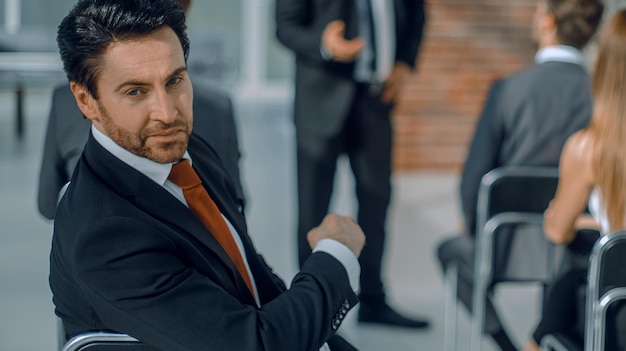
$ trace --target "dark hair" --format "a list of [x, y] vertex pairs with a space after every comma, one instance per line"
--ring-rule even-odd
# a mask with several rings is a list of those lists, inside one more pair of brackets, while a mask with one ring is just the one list
[[189, 42], [186, 32], [185, 15], [178, 2], [171, 0], [80, 0], [59, 25], [57, 35], [57, 41], [63, 65], [69, 81], [76, 82], [86, 87], [90, 94], [97, 99], [96, 83], [102, 56], [111, 43], [115, 41], [137, 38], [147, 35], [165, 26], [169, 26], [176, 34], [181, 44], [186, 61], [189, 50]]
[[560, 44], [582, 49], [594, 35], [601, 21], [604, 8], [603, 0], [547, 0], [547, 6], [548, 12], [553, 14], [557, 31], [556, 36]]
[[182, 7], [185, 12], [186, 14], [191, 6], [191, 0], [178, 0], [179, 5]]

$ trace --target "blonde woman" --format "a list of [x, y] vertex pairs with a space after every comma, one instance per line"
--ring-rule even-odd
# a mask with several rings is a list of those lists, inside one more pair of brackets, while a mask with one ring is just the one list
[[[555, 243], [564, 244], [572, 242], [575, 238], [578, 229], [599, 224], [599, 228], [602, 234], [626, 228], [626, 100], [624, 96], [626, 89], [626, 8], [617, 12], [601, 31], [592, 83], [594, 106], [593, 116], [589, 126], [570, 137], [563, 149], [560, 164], [560, 179], [555, 198], [545, 213], [545, 231], [548, 238]], [[577, 318], [575, 305], [576, 299], [573, 292], [578, 284], [585, 284], [585, 274], [583, 270], [568, 272], [556, 280], [547, 298], [542, 319], [525, 351], [539, 350], [538, 345], [544, 335], [555, 332], [570, 333], [574, 327], [573, 317]], [[588, 205], [595, 223], [580, 215]]]

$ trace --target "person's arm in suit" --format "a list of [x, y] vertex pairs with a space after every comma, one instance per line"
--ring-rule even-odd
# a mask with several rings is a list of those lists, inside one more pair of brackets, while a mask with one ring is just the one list
[[40, 169], [38, 188], [38, 208], [40, 213], [45, 217], [49, 219], [54, 219], [60, 190], [69, 179], [70, 174], [66, 174], [64, 162], [59, 153], [58, 142], [58, 119], [62, 117], [58, 113], [59, 96], [61, 88], [56, 88], [53, 93], [52, 102], [48, 120]]
[[55, 88], [53, 92], [51, 106], [45, 138], [38, 185], [38, 207], [41, 214], [49, 219], [54, 219], [60, 191], [69, 180], [77, 163], [86, 142], [91, 122], [84, 117], [78, 107], [68, 84], [64, 84]]
[[238, 131], [235, 118], [233, 104], [231, 98], [226, 94], [206, 86], [199, 84], [194, 84], [194, 134], [198, 135], [210, 145], [216, 151], [226, 170], [232, 179], [236, 189], [238, 198], [243, 206], [245, 203], [245, 194], [244, 187], [241, 180], [240, 163], [241, 155], [239, 144]]
[[396, 8], [397, 13], [395, 17], [402, 16], [406, 16], [406, 24], [401, 32], [396, 33], [397, 38], [396, 53], [396, 62], [402, 62], [414, 70], [416, 65], [417, 59], [424, 35], [426, 20], [426, 10], [424, 0], [405, 0], [403, 3], [404, 8]]
[[[276, 35], [279, 41], [298, 56], [305, 57], [308, 61], [322, 64], [326, 61], [321, 52], [321, 40], [324, 27], [320, 26], [314, 27], [312, 18], [314, 2], [313, 0], [277, 0], [275, 9]], [[339, 4], [342, 1], [332, 1]]]
[[382, 101], [388, 103], [397, 102], [400, 92], [411, 73], [415, 71], [417, 60], [423, 37], [426, 20], [426, 10], [423, 0], [396, 0], [395, 16], [396, 18], [396, 42], [395, 63], [389, 75], [384, 82], [384, 89], [381, 97]]
[[281, 43], [294, 52], [299, 59], [303, 59], [312, 64], [322, 66], [341, 64], [351, 64], [361, 52], [364, 42], [361, 38], [346, 38], [345, 33], [346, 28], [345, 18], [353, 9], [354, 4], [350, 1], [289, 0], [277, 0], [275, 13], [276, 25], [276, 36]]
[[460, 185], [461, 204], [465, 222], [465, 230], [473, 236], [475, 235], [476, 227], [476, 213], [479, 187], [481, 182], [482, 176], [498, 166], [498, 159], [504, 135], [503, 134], [502, 120], [500, 106], [502, 80], [492, 84], [484, 107], [476, 128], [463, 169]]
[[239, 141], [236, 123], [233, 108], [232, 100], [228, 97], [225, 111], [224, 126], [224, 137], [226, 141], [225, 143], [224, 158], [225, 167], [234, 180], [238, 193], [241, 198], [242, 202], [245, 202], [245, 192], [241, 179], [240, 164], [241, 154], [239, 146]]
[[[349, 283], [346, 271], [340, 263], [329, 255], [321, 252], [313, 254], [293, 280], [291, 288], [258, 308], [240, 302], [231, 286], [223, 285], [231, 273], [224, 271], [224, 265], [214, 259], [208, 262], [211, 266], [203, 272], [189, 265], [187, 261], [198, 254], [190, 251], [186, 260], [181, 259], [181, 247], [173, 244], [165, 226], [159, 230], [137, 218], [104, 218], [89, 225], [89, 233], [80, 232], [74, 233], [83, 240], [69, 263], [76, 267], [79, 286], [87, 295], [95, 313], [105, 326], [113, 326], [149, 344], [168, 350], [246, 350], [251, 351], [271, 350], [275, 351], [318, 350], [326, 340], [331, 339], [340, 323], [339, 314], [345, 314], [356, 302], [356, 296]], [[270, 283], [257, 280], [257, 285]]]

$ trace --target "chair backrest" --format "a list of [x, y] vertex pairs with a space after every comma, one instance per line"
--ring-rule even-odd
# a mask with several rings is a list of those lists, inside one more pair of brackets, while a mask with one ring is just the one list
[[[534, 218], [541, 217], [555, 194], [558, 182], [558, 169], [554, 167], [518, 167], [503, 167], [495, 169], [483, 176], [480, 187], [477, 208], [477, 235], [479, 254], [491, 256], [491, 274], [490, 285], [502, 281], [547, 281], [556, 268], [555, 248], [545, 237], [542, 226], [542, 221], [534, 220], [525, 223], [518, 220], [507, 224], [501, 214], [517, 214]], [[487, 225], [491, 219], [493, 225]]]
[[510, 166], [494, 169], [483, 176], [479, 190], [477, 209], [477, 233], [482, 231], [488, 219], [499, 213], [508, 212], [543, 213], [554, 196], [558, 182], [558, 169], [554, 167], [514, 167]]
[[[586, 329], [585, 334], [586, 350], [604, 349], [605, 335], [614, 335], [613, 343], [618, 343], [622, 349], [626, 346], [623, 329], [626, 328], [624, 302], [626, 298], [626, 231], [617, 231], [603, 236], [596, 242], [591, 252], [588, 276]], [[620, 317], [614, 318], [613, 323], [606, 324], [607, 312], [610, 307], [617, 307], [622, 310], [614, 314]], [[605, 334], [606, 328], [610, 328], [609, 332]], [[614, 332], [621, 329], [622, 332]]]
[[157, 351], [156, 349], [143, 343], [132, 337], [124, 334], [102, 331], [96, 332], [89, 332], [78, 335], [70, 339], [63, 348], [62, 351]]

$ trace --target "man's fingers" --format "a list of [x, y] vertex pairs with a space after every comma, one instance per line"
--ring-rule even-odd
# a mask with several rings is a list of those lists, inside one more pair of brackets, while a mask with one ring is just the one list
[[358, 56], [362, 50], [364, 45], [364, 40], [361, 38], [356, 38], [351, 40], [347, 40], [343, 39], [335, 43], [334, 55], [334, 59], [340, 61], [354, 61]]
[[337, 38], [335, 37], [343, 38], [344, 34], [345, 24], [343, 21], [339, 20], [335, 20], [335, 21], [330, 22], [327, 26], [325, 30], [328, 34], [331, 37]]
[[340, 20], [336, 20], [329, 23], [324, 30], [322, 37], [322, 45], [325, 51], [331, 56], [333, 60], [345, 62], [351, 62], [355, 60], [362, 50], [364, 45], [364, 40], [361, 38], [355, 38], [351, 40], [346, 40], [344, 37], [345, 23]]

